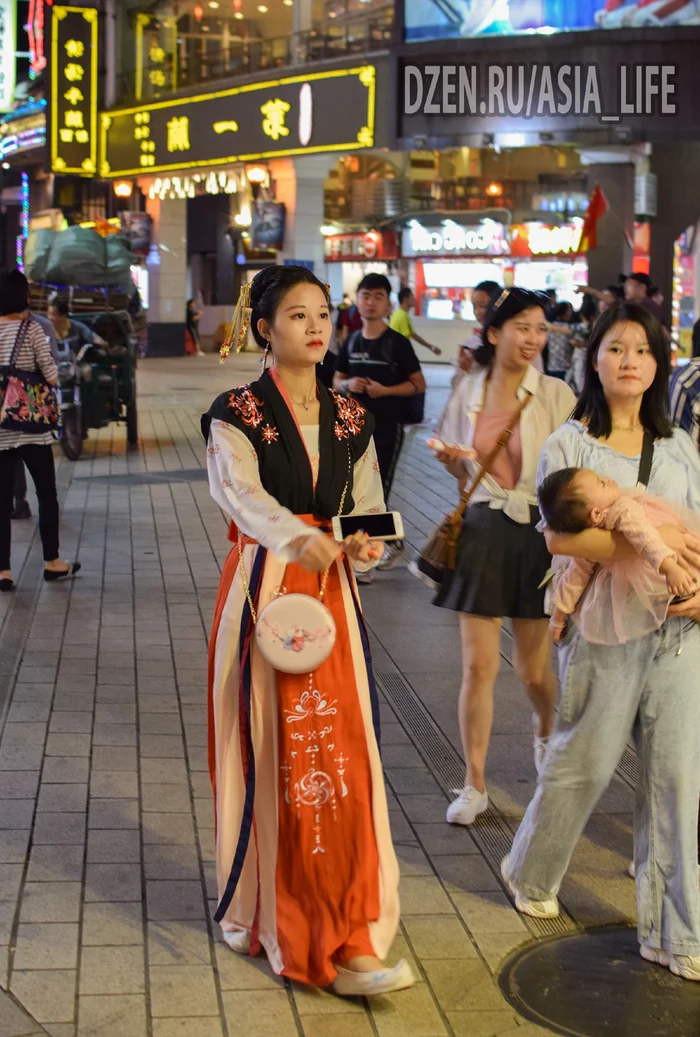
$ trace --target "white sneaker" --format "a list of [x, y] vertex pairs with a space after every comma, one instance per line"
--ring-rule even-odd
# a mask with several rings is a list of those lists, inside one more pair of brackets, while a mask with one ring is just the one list
[[386, 543], [384, 554], [377, 567], [381, 571], [388, 571], [396, 567], [404, 558], [406, 551], [404, 541]]
[[223, 931], [223, 938], [227, 946], [236, 953], [244, 955], [250, 953], [250, 932], [246, 930]]
[[487, 791], [480, 792], [472, 786], [468, 786], [460, 790], [455, 789], [451, 790], [458, 796], [447, 808], [446, 819], [449, 824], [467, 825], [472, 824], [478, 815], [486, 811], [489, 804]]
[[332, 986], [335, 993], [340, 996], [367, 996], [378, 995], [409, 988], [415, 983], [415, 977], [410, 966], [405, 960], [401, 960], [394, 968], [378, 970], [374, 972], [356, 972], [335, 965], [338, 975]]
[[501, 864], [501, 874], [503, 879], [514, 898], [516, 909], [521, 913], [536, 918], [555, 918], [559, 916], [560, 912], [558, 901], [556, 897], [545, 901], [536, 901], [523, 896], [511, 882], [509, 874], [509, 856], [505, 856]]
[[700, 956], [690, 956], [674, 954], [663, 949], [643, 944], [640, 947], [640, 954], [645, 960], [666, 967], [676, 976], [693, 981], [700, 981]]
[[374, 569], [371, 569], [365, 572], [355, 572], [356, 583], [363, 585], [368, 585], [374, 582], [376, 574]]

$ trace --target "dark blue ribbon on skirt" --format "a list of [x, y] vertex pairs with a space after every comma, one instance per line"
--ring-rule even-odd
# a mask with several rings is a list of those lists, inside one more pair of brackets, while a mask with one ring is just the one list
[[[239, 643], [241, 675], [240, 682], [240, 690], [247, 722], [245, 733], [248, 762], [244, 806], [240, 831], [232, 866], [225, 890], [214, 917], [217, 922], [222, 922], [237, 888], [248, 848], [253, 821], [256, 776], [252, 729], [251, 700], [251, 640], [254, 632], [250, 631], [252, 616], [248, 598], [246, 594], [241, 619]], [[267, 551], [262, 548], [258, 548], [249, 583], [250, 596], [255, 602], [261, 581], [263, 567]]]

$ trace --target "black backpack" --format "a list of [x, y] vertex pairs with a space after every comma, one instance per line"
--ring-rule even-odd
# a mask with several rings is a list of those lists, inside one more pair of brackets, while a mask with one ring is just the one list
[[[425, 393], [415, 393], [410, 397], [399, 397], [400, 403], [400, 422], [406, 426], [423, 423], [425, 411]], [[383, 352], [382, 358], [387, 365], [391, 367], [395, 377], [398, 377], [397, 365], [394, 360], [391, 336], [383, 342], [382, 348]], [[356, 345], [361, 336], [361, 331], [356, 331], [349, 337], [347, 348], [349, 358], [353, 354]]]

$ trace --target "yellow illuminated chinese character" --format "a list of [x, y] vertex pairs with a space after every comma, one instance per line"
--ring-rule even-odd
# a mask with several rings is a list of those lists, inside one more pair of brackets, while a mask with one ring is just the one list
[[74, 106], [84, 100], [84, 96], [78, 87], [74, 86], [64, 93], [64, 97], [70, 105]]
[[266, 103], [260, 109], [265, 118], [262, 123], [263, 132], [277, 142], [280, 137], [289, 135], [289, 129], [285, 124], [286, 113], [290, 111], [290, 104], [279, 99], [275, 99]]
[[153, 46], [150, 50], [150, 59], [153, 63], [158, 64], [162, 63], [165, 59], [165, 52], [163, 48], [158, 46]]
[[189, 118], [185, 116], [172, 118], [167, 124], [167, 149], [171, 152], [178, 150], [184, 151], [190, 149], [189, 132]]
[[82, 41], [71, 39], [66, 42], [65, 49], [69, 58], [79, 58], [83, 56], [85, 48]]
[[87, 130], [83, 129], [76, 131], [75, 136], [76, 141], [80, 143], [88, 143], [89, 139], [89, 134]]
[[74, 136], [74, 131], [71, 129], [59, 128], [59, 134], [60, 138], [63, 143], [72, 143]]
[[154, 86], [161, 87], [165, 86], [166, 80], [166, 74], [161, 70], [151, 70], [149, 74], [149, 80]]
[[67, 127], [71, 127], [77, 129], [83, 128], [84, 124], [83, 115], [82, 111], [76, 111], [70, 110], [65, 112], [65, 123]]
[[69, 82], [77, 82], [82, 80], [84, 76], [84, 68], [76, 63], [69, 63], [66, 67], [64, 73]]

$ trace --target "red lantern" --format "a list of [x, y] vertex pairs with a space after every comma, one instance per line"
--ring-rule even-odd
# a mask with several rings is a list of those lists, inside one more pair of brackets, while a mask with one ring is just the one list
[[201, 22], [203, 15], [203, 8], [198, 3], [194, 8], [194, 17], [197, 22]]

